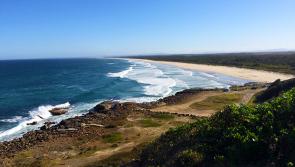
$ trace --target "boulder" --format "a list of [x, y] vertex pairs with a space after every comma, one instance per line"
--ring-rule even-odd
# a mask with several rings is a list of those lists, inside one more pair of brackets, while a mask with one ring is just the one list
[[55, 124], [55, 122], [45, 122], [44, 124], [40, 129], [40, 130], [44, 130], [49, 129], [51, 125]]
[[115, 106], [116, 102], [108, 101], [104, 101], [106, 102], [103, 102], [97, 105], [93, 108], [93, 110], [98, 112], [101, 111], [106, 111], [111, 109]]
[[60, 115], [64, 114], [68, 112], [68, 108], [54, 108], [51, 110], [49, 110], [50, 113], [55, 116], [56, 115]]

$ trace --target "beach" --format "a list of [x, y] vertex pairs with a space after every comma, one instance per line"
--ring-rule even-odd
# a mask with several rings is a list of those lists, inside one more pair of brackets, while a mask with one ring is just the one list
[[266, 71], [250, 69], [233, 67], [225, 66], [210, 65], [202, 64], [195, 64], [178, 62], [164, 61], [157, 61], [145, 59], [128, 59], [130, 60], [146, 62], [153, 63], [157, 63], [174, 66], [185, 69], [193, 70], [212, 73], [218, 73], [242, 79], [249, 80], [256, 82], [265, 82], [267, 83], [272, 82], [278, 79], [285, 80], [295, 77], [292, 75], [279, 73]]

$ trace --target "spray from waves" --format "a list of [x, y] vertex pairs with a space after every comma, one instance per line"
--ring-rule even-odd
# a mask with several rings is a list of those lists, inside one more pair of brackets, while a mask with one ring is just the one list
[[25, 118], [21, 116], [15, 116], [9, 119], [4, 119], [0, 120], [0, 122], [12, 123], [16, 123], [19, 122]]
[[71, 103], [67, 102], [66, 103], [53, 106], [51, 105], [40, 106], [37, 108], [33, 110], [29, 111], [29, 116], [24, 118], [19, 116], [15, 116], [15, 117], [11, 119], [1, 120], [1, 121], [20, 122], [18, 125], [13, 128], [9, 129], [5, 131], [0, 132], [0, 140], [6, 136], [8, 136], [16, 133], [20, 131], [25, 129], [27, 127], [33, 125], [27, 125], [30, 123], [35, 122], [37, 123], [45, 120], [51, 117], [52, 116], [50, 112], [49, 111], [55, 108], [69, 108]]
[[[108, 73], [108, 76], [111, 77], [127, 78], [135, 81], [144, 85], [143, 87], [144, 89], [144, 94], [148, 96], [160, 97], [164, 97], [169, 95], [173, 91], [172, 89], [176, 84], [176, 80], [165, 75], [164, 75], [163, 71], [159, 69], [155, 66], [149, 63], [143, 62], [136, 62], [128, 60], [131, 64], [132, 63], [128, 69], [117, 73]], [[140, 100], [140, 101], [144, 101], [143, 99], [147, 101], [155, 100], [155, 98], [144, 98]]]

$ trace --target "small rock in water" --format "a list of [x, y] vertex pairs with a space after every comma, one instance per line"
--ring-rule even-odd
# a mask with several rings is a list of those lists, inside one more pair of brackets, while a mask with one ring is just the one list
[[50, 113], [55, 116], [56, 115], [60, 115], [64, 114], [68, 112], [68, 108], [55, 108], [51, 110], [49, 110]]
[[38, 122], [34, 121], [30, 123], [27, 123], [27, 125], [36, 125], [37, 123]]

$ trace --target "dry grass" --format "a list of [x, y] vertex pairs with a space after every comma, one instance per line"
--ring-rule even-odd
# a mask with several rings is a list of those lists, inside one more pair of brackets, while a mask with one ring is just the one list
[[224, 94], [215, 96], [211, 96], [202, 101], [191, 104], [190, 107], [195, 109], [202, 110], [221, 110], [224, 106], [235, 103], [240, 102], [242, 99], [242, 94], [238, 94], [237, 93], [233, 94]]

